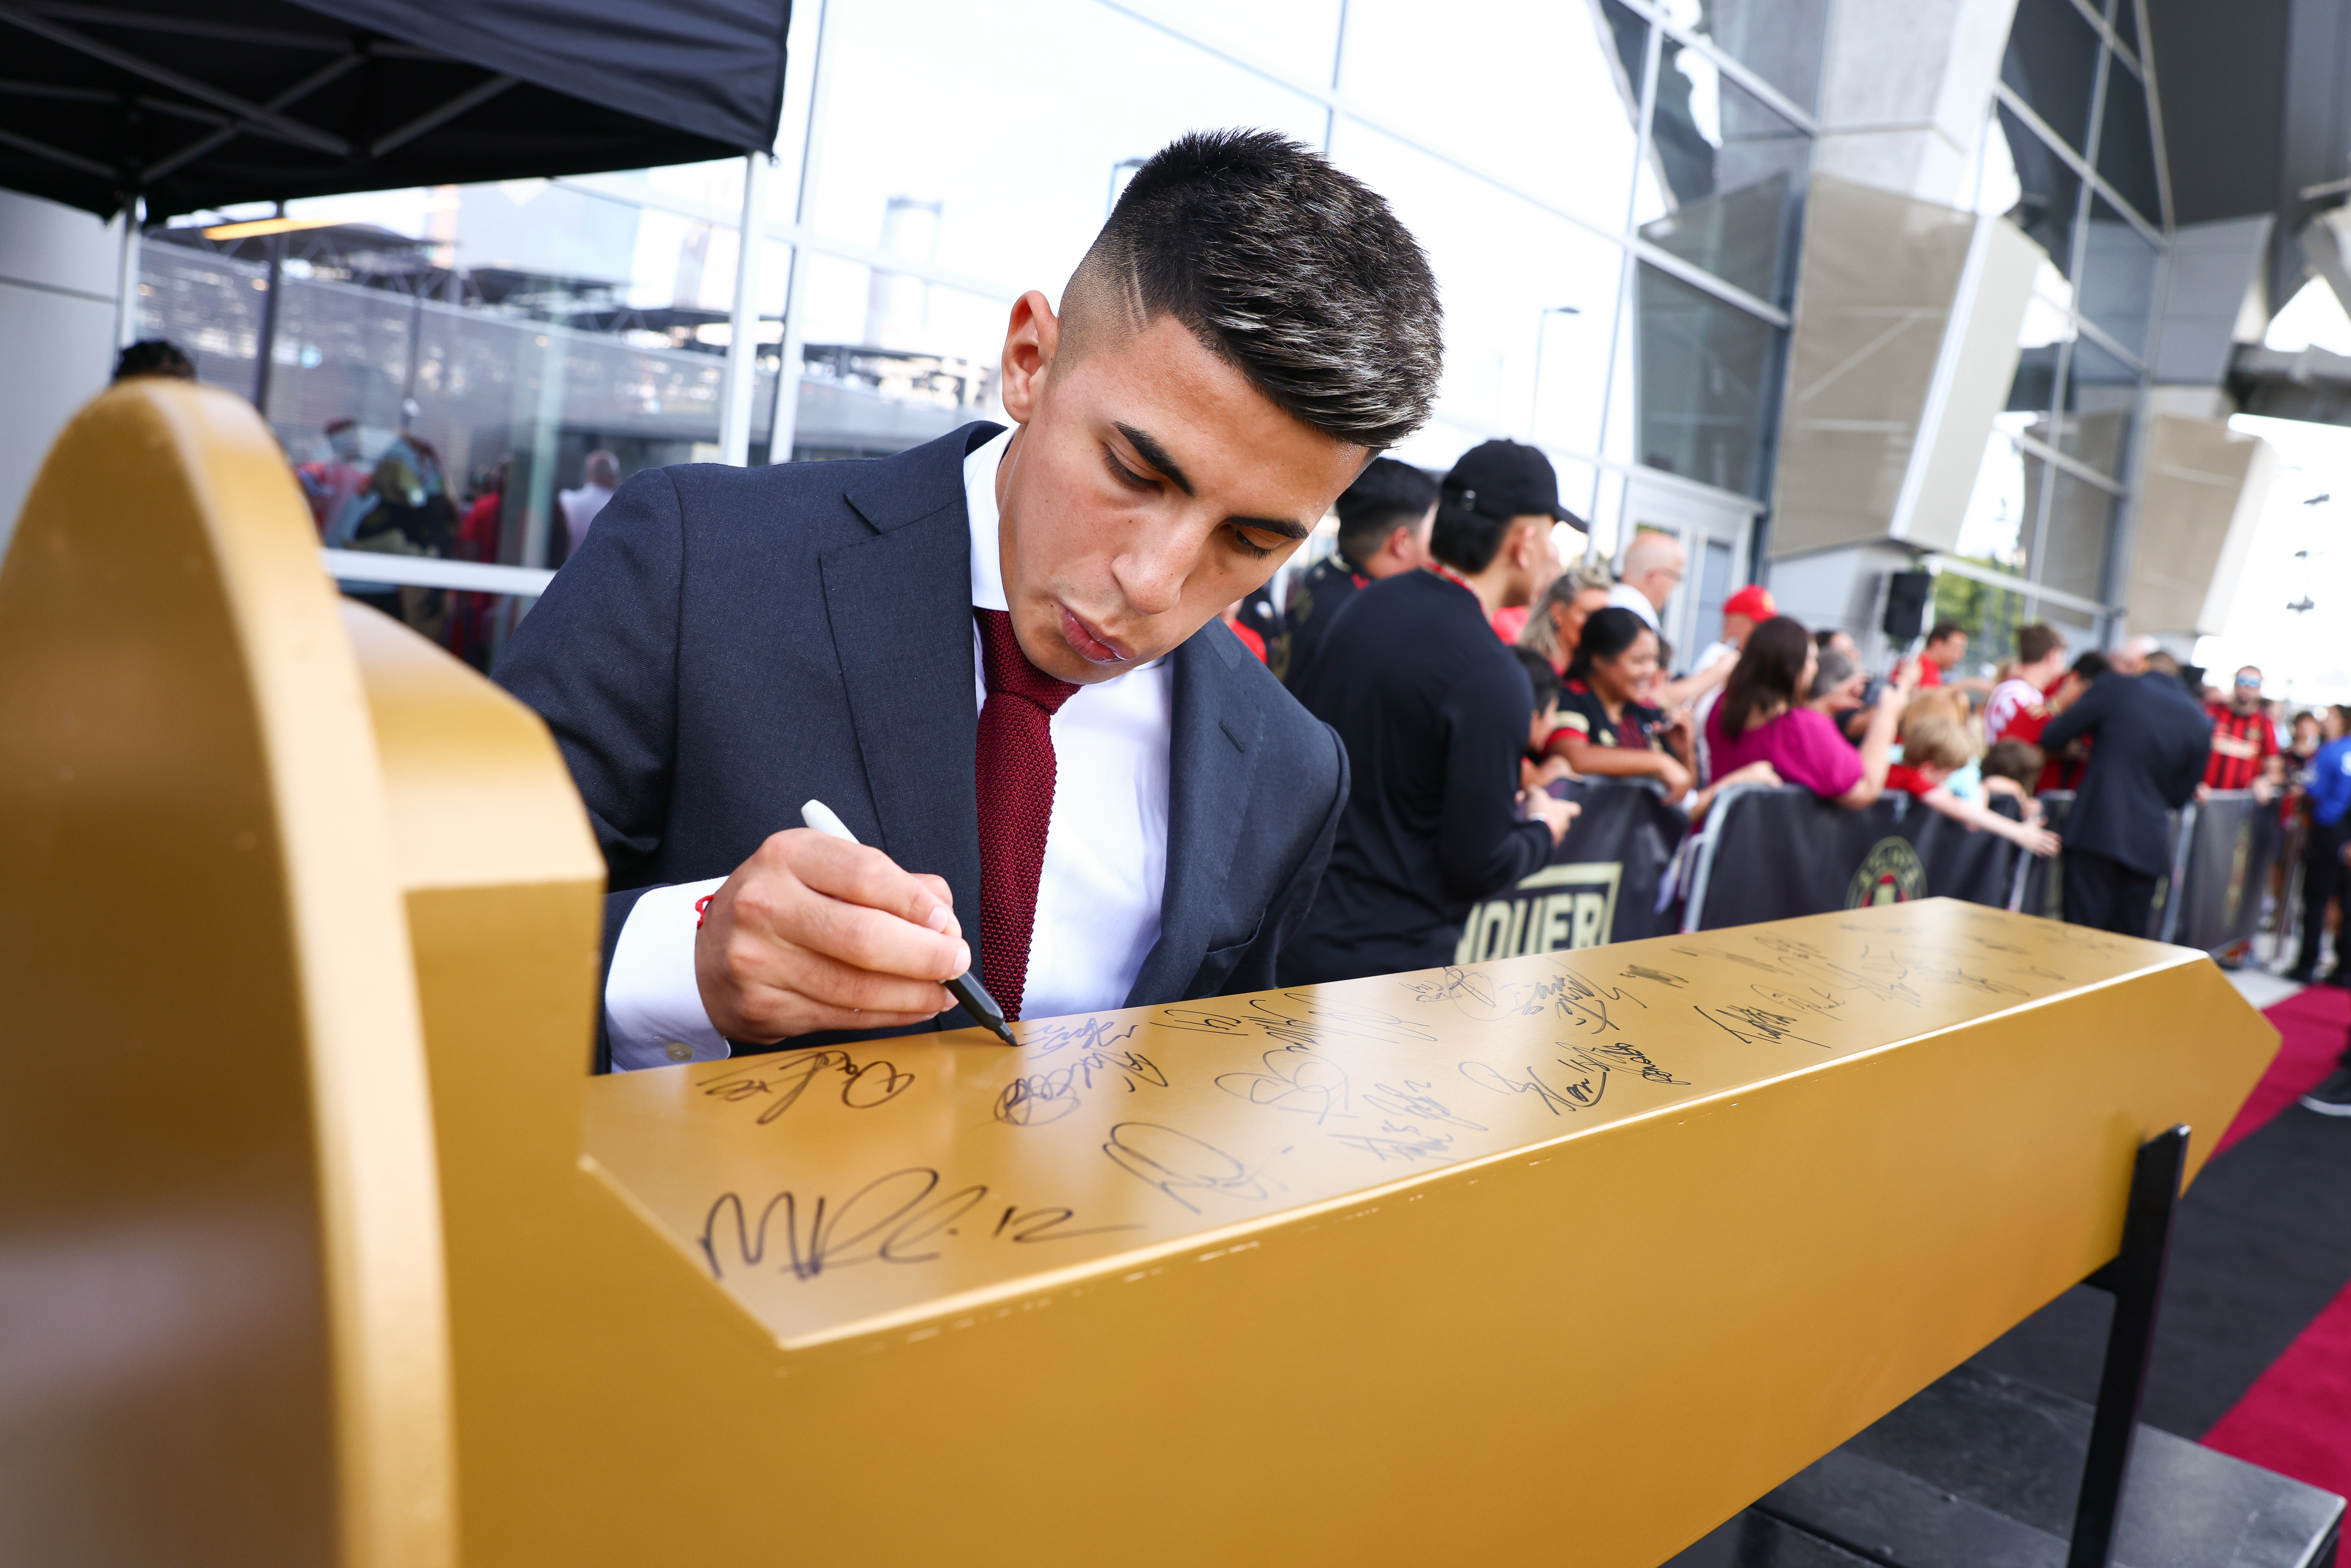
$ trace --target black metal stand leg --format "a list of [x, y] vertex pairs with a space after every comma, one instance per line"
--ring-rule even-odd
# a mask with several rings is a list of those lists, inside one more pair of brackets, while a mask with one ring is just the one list
[[2113, 1293], [2115, 1307], [2068, 1559], [2068, 1568], [2109, 1568], [2148, 1368], [2164, 1280], [2171, 1223], [2180, 1187], [2190, 1129], [2183, 1124], [2144, 1143], [2137, 1152], [2120, 1253], [2085, 1282]]

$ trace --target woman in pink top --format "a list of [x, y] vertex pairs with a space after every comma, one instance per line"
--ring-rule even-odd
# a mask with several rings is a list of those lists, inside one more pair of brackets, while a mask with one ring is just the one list
[[1798, 694], [1810, 690], [1816, 652], [1806, 628], [1790, 617], [1775, 617], [1755, 628], [1708, 720], [1709, 748], [1717, 775], [1726, 775], [1753, 761], [1767, 761], [1786, 782], [1803, 785], [1823, 799], [1849, 809], [1863, 809], [1877, 800], [1884, 787], [1900, 714], [1918, 678], [1916, 661], [1906, 663], [1884, 690], [1858, 752], [1842, 737], [1827, 716], [1801, 704]]

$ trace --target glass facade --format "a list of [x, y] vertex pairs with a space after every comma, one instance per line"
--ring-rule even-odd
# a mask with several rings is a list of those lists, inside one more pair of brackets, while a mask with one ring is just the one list
[[[2154, 93], [2137, 50], [2140, 0], [2019, 0], [1980, 162], [1979, 209], [2004, 212], [2047, 251], [2021, 332], [2019, 365], [2004, 414], [1998, 419], [1956, 553], [2014, 583], [2017, 614], [2073, 624], [2076, 646], [2097, 642], [2086, 630], [2116, 608], [2117, 559], [2129, 514], [2134, 436], [2146, 406], [2158, 278], [2168, 223], [2159, 128], [2149, 114]], [[1991, 592], [1954, 587], [1951, 601], [2007, 614], [2008, 601]], [[1988, 621], [1975, 643], [1991, 658], [2009, 645]]]
[[[1029, 287], [1055, 297], [1135, 164], [1186, 129], [1269, 126], [1319, 148], [1387, 196], [1429, 252], [1447, 308], [1447, 371], [1436, 419], [1396, 455], [1438, 470], [1476, 442], [1501, 434], [1543, 446], [1604, 554], [1648, 486], [1712, 504], [1736, 532], [1761, 509], [1827, 18], [1827, 0], [1466, 0], [1439, 13], [1398, 0], [1206, 1], [1178, 8], [1092, 0], [1021, 0], [1014, 15], [936, 0], [812, 0], [797, 15], [781, 152], [754, 211], [749, 461], [885, 455], [996, 409], [996, 365], [1008, 305]], [[144, 246], [141, 330], [190, 344], [206, 380], [256, 392], [292, 458], [318, 480], [321, 529], [332, 530], [356, 474], [399, 457], [446, 504], [442, 528], [392, 547], [537, 567], [561, 562], [566, 495], [582, 487], [590, 453], [611, 452], [620, 470], [722, 456], [737, 271], [745, 252], [745, 166], [729, 163], [314, 200], [181, 217]], [[1024, 78], [1054, 84], [1033, 94], [988, 90]]]
[[[1006, 312], [1027, 288], [1056, 295], [1134, 166], [1186, 129], [1270, 126], [1317, 147], [1387, 196], [1429, 252], [1447, 308], [1447, 371], [1435, 419], [1396, 454], [1433, 470], [1498, 434], [1542, 446], [1603, 557], [1644, 526], [1680, 532], [1692, 566], [1670, 632], [1710, 636], [1701, 601], [1744, 580], [1772, 471], [1832, 0], [1465, 0], [1439, 11], [1397, 0], [1020, 1], [1010, 12], [933, 0], [811, 0], [797, 8], [778, 159], [750, 183], [743, 162], [312, 200], [177, 218], [142, 247], [141, 329], [188, 344], [206, 379], [255, 393], [304, 476], [329, 542], [532, 567], [560, 565], [594, 453], [611, 453], [619, 475], [674, 461], [821, 459], [894, 453], [992, 412]], [[2007, 214], [2048, 252], [1957, 554], [2025, 597], [2092, 615], [2106, 603], [2141, 407], [2165, 226], [2163, 160], [2133, 0], [2021, 0], [1983, 133], [1975, 205]], [[435, 520], [354, 540], [350, 495], [387, 456], [408, 464]]]

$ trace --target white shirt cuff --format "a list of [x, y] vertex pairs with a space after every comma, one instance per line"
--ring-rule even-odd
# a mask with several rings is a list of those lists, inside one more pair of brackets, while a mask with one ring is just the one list
[[732, 1048], [711, 1023], [700, 996], [695, 964], [695, 935], [700, 918], [696, 903], [722, 886], [726, 878], [648, 889], [633, 905], [617, 942], [604, 992], [605, 1017], [613, 1071], [728, 1059]]

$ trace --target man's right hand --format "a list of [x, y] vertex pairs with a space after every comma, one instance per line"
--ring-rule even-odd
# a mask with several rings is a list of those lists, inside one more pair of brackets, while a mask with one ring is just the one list
[[695, 970], [701, 997], [713, 1026], [726, 1038], [762, 1044], [823, 1030], [886, 1028], [922, 1022], [956, 1005], [942, 983], [971, 967], [971, 955], [952, 909], [952, 894], [943, 878], [904, 871], [881, 852], [802, 828], [771, 835], [711, 898], [695, 936]]
[[1549, 828], [1555, 845], [1563, 836], [1569, 824], [1581, 810], [1578, 805], [1554, 798], [1543, 789], [1530, 789], [1521, 792], [1520, 800], [1528, 820], [1540, 820]]

